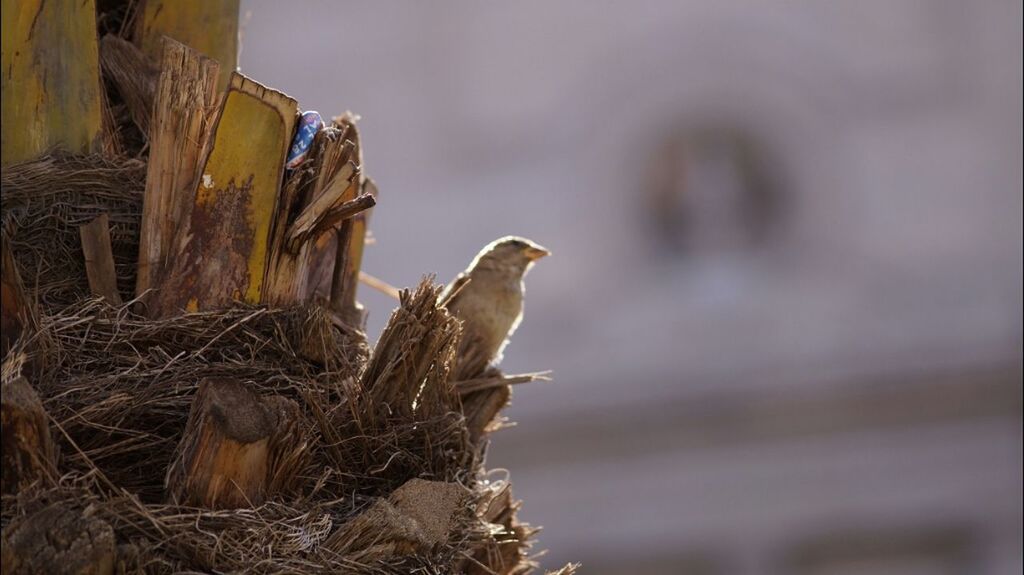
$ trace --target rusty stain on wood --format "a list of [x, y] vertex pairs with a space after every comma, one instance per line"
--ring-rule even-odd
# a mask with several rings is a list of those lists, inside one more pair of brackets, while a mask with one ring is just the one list
[[0, 144], [0, 163], [6, 165], [34, 158], [52, 147], [58, 147], [72, 153], [87, 153], [104, 149], [103, 118], [104, 97], [101, 86], [94, 0], [59, 2], [43, 0], [2, 0], [2, 37], [0, 41], [0, 75], [2, 79], [2, 140]]
[[196, 185], [194, 202], [176, 239], [160, 291], [153, 299], [154, 312], [160, 317], [175, 313], [223, 308], [235, 301], [253, 304], [260, 302], [268, 261], [268, 246], [275, 217], [285, 158], [298, 113], [297, 102], [281, 93], [267, 88], [239, 74], [234, 74], [215, 126], [207, 158]]
[[173, 247], [173, 241], [194, 201], [199, 171], [212, 126], [217, 101], [216, 82], [218, 63], [171, 39], [165, 39], [160, 78], [158, 82], [150, 138], [150, 149], [141, 227], [136, 294], [145, 303], [152, 299], [146, 291], [157, 286]]

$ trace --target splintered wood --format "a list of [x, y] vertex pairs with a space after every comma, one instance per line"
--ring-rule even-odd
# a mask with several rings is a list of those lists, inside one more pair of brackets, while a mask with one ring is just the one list
[[268, 259], [268, 247], [286, 155], [292, 136], [298, 110], [295, 100], [234, 73], [211, 138], [209, 153], [196, 183], [194, 200], [177, 238], [159, 292], [154, 296], [152, 305], [157, 316], [222, 308], [234, 302], [260, 303]]
[[161, 56], [161, 39], [165, 36], [178, 41], [219, 62], [220, 77], [217, 83], [222, 90], [228, 83], [231, 75], [237, 68], [238, 42], [238, 27], [240, 0], [142, 0], [136, 20], [135, 39], [145, 53], [156, 62]]
[[322, 129], [314, 139], [309, 160], [304, 168], [292, 172], [282, 195], [282, 204], [278, 210], [278, 221], [271, 250], [271, 265], [264, 302], [275, 305], [308, 299], [315, 291], [309, 287], [310, 271], [315, 259], [318, 242], [329, 237], [350, 218], [356, 218], [375, 204], [375, 197], [368, 194], [360, 194], [362, 175], [358, 154], [358, 137], [354, 130], [338, 126]]
[[[331, 284], [331, 301], [334, 308], [352, 323], [360, 323], [363, 313], [356, 299], [359, 276], [366, 240], [369, 210], [342, 223], [335, 240], [335, 252], [334, 271]], [[349, 132], [356, 148], [356, 156], [361, 167], [363, 166], [363, 151], [355, 114], [347, 113], [333, 119], [336, 126], [343, 127]], [[376, 197], [378, 192], [375, 183], [370, 179], [362, 175], [360, 181], [363, 193]]]
[[2, 111], [2, 141], [0, 145], [0, 162], [5, 165], [34, 158], [53, 147], [60, 147], [72, 153], [99, 151], [103, 146], [103, 99], [98, 58], [94, 0], [59, 2], [43, 0], [2, 0]]
[[299, 421], [300, 413], [297, 404], [280, 397], [261, 398], [239, 381], [207, 379], [202, 382], [195, 397], [187, 425], [176, 458], [169, 471], [166, 482], [171, 497], [179, 503], [214, 509], [225, 509], [259, 506], [269, 495], [286, 490], [293, 484], [307, 457], [307, 444]]
[[92, 293], [106, 299], [110, 304], [118, 306], [123, 303], [117, 288], [117, 280], [111, 244], [108, 214], [102, 214], [91, 222], [79, 228], [88, 282]]
[[151, 131], [149, 135], [150, 145], [141, 229], [136, 289], [136, 295], [146, 302], [152, 297], [146, 291], [157, 286], [171, 251], [175, 235], [183, 223], [187, 209], [192, 205], [202, 156], [212, 125], [212, 117], [216, 109], [218, 63], [173, 40], [165, 39], [161, 61], [161, 73], [158, 84]]

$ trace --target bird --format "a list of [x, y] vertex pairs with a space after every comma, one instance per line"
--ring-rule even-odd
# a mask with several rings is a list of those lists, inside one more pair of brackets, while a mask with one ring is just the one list
[[514, 236], [506, 236], [491, 242], [478, 253], [466, 270], [458, 275], [439, 296], [440, 303], [462, 323], [463, 334], [457, 354], [458, 378], [476, 377], [485, 369], [500, 362], [504, 348], [522, 320], [524, 293], [524, 277], [536, 261], [550, 255], [550, 251], [531, 240]]

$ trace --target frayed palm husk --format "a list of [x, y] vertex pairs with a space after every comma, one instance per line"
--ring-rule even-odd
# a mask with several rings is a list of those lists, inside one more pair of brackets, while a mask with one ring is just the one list
[[[27, 375], [50, 419], [58, 470], [3, 500], [4, 572], [30, 572], [41, 558], [69, 566], [73, 545], [65, 550], [50, 541], [30, 558], [16, 554], [19, 545], [39, 543], [40, 522], [86, 535], [95, 561], [120, 573], [216, 572], [221, 573], [526, 573], [535, 567], [528, 554], [535, 530], [519, 522], [507, 481], [490, 481], [482, 463], [486, 442], [469, 428], [476, 414], [464, 412], [464, 395], [455, 379], [460, 324], [438, 303], [440, 288], [428, 277], [414, 290], [405, 290], [377, 345], [371, 350], [363, 333], [314, 303], [281, 309], [250, 305], [155, 320], [138, 315], [135, 300], [116, 307], [90, 296], [77, 228], [103, 212], [109, 215], [118, 284], [123, 295], [133, 293], [145, 165], [139, 161], [53, 155], [3, 169], [3, 228], [35, 311], [32, 325], [4, 358], [4, 378]], [[281, 441], [271, 446], [268, 499], [257, 505], [215, 511], [172, 496], [168, 484], [184, 459], [180, 448], [201, 382], [221, 377], [243, 382], [256, 395], [278, 398], [295, 407]], [[470, 383], [476, 391], [508, 388], [499, 372], [487, 372]]]

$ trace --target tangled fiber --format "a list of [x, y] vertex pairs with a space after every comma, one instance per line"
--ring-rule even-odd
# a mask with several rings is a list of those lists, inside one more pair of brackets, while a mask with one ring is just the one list
[[[156, 320], [134, 314], [134, 301], [117, 307], [89, 295], [77, 227], [104, 212], [110, 217], [114, 258], [121, 293], [133, 293], [145, 165], [139, 161], [53, 155], [3, 169], [3, 231], [35, 309], [35, 325], [4, 357], [4, 382], [25, 374], [46, 410], [58, 454], [56, 470], [15, 494], [4, 495], [2, 511], [4, 572], [32, 572], [31, 560], [88, 561], [117, 573], [525, 573], [536, 567], [528, 555], [535, 530], [519, 522], [507, 480], [494, 480], [483, 467], [486, 442], [471, 438], [455, 373], [460, 325], [437, 301], [442, 289], [428, 277], [415, 290], [406, 290], [373, 350], [361, 330], [343, 323], [315, 302], [283, 309], [247, 305]], [[258, 396], [280, 398], [295, 406], [287, 451], [272, 454], [272, 494], [264, 503], [235, 509], [209, 509], [177, 500], [168, 493], [169, 470], [175, 466], [196, 395], [204, 380], [238, 380]], [[501, 374], [472, 385], [493, 387]], [[11, 549], [34, 549], [30, 560]]]

